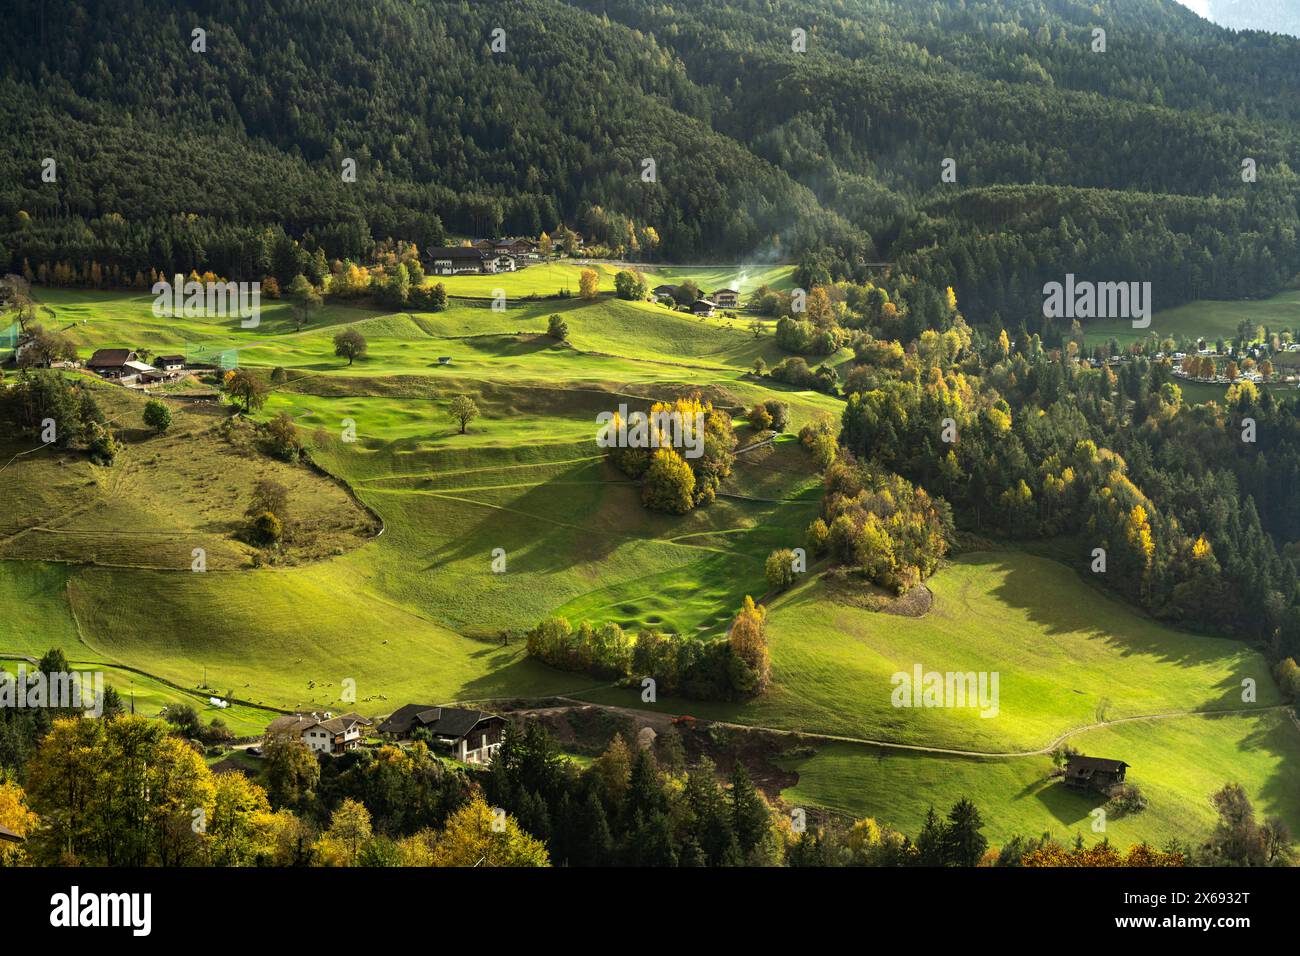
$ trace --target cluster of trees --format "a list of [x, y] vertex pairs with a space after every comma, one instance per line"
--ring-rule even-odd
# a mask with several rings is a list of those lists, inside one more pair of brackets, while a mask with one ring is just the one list
[[756, 403], [748, 412], [746, 417], [751, 427], [757, 432], [761, 433], [770, 430], [779, 433], [784, 432], [789, 423], [789, 405], [774, 398], [763, 402]]
[[900, 594], [932, 574], [946, 552], [955, 530], [950, 508], [943, 499], [935, 499], [900, 476], [871, 465], [847, 460], [834, 463], [826, 471], [822, 515], [808, 528], [808, 545], [813, 554], [829, 554], [835, 563], [853, 569], [873, 582]]
[[284, 763], [286, 748], [313, 789], [297, 794], [298, 809], [277, 789], [283, 770], [269, 766], [270, 791], [240, 772], [213, 773], [186, 739], [169, 732], [167, 723], [129, 714], [95, 720], [57, 718], [23, 768], [22, 780], [0, 784], [0, 816], [27, 840], [6, 862], [42, 865], [121, 866], [286, 866], [302, 865], [435, 866], [546, 866], [549, 862], [543, 843], [523, 832], [509, 816], [499, 827], [481, 792], [418, 745], [406, 751], [386, 746], [340, 766], [318, 762], [300, 741], [271, 747], [272, 760]]
[[770, 665], [765, 627], [766, 609], [747, 596], [725, 639], [706, 640], [670, 634], [646, 627], [633, 636], [613, 622], [598, 626], [583, 622], [576, 628], [563, 617], [545, 619], [526, 633], [527, 652], [551, 666], [638, 685], [647, 677], [655, 682], [656, 693], [673, 694], [700, 700], [743, 700], [765, 692], [770, 682]]
[[847, 346], [853, 348], [856, 363], [899, 367], [905, 359], [897, 340], [916, 339], [928, 364], [948, 368], [970, 344], [972, 332], [957, 309], [957, 297], [952, 287], [938, 287], [906, 275], [878, 277], [874, 280], [831, 282], [825, 268], [813, 259], [801, 264], [795, 274], [796, 281], [810, 282], [810, 286], [787, 292], [762, 287], [751, 300], [751, 306], [764, 314], [778, 317], [775, 340], [782, 349], [794, 353], [773, 367], [768, 374], [775, 379], [800, 388], [809, 388], [833, 394], [861, 389], [861, 381], [844, 381], [834, 366], [823, 363], [813, 370], [803, 356], [829, 356]]
[[1073, 348], [1047, 348], [1037, 332], [986, 335], [955, 318], [947, 329], [928, 329], [906, 344], [867, 337], [881, 328], [863, 329], [843, 385], [848, 397], [838, 438], [855, 459], [888, 468], [951, 503], [958, 525], [1011, 537], [1074, 536], [1082, 566], [1157, 615], [1187, 626], [1263, 639], [1279, 654], [1300, 648], [1300, 601], [1291, 544], [1300, 538], [1300, 510], [1286, 488], [1300, 477], [1300, 429], [1294, 404], [1244, 381], [1229, 388], [1222, 404], [1187, 407], [1173, 378], [1173, 361], [1139, 352], [1124, 355], [1120, 364], [1090, 367]]
[[14, 436], [62, 448], [77, 447], [85, 449], [92, 461], [100, 466], [112, 466], [120, 446], [89, 384], [66, 378], [58, 371], [23, 368], [7, 387], [0, 388], [0, 420]]
[[[730, 415], [696, 393], [667, 402], [656, 402], [651, 406], [645, 423], [631, 421], [625, 424], [616, 412], [608, 427], [611, 437], [626, 427], [629, 440], [624, 444], [611, 446], [609, 454], [611, 462], [630, 478], [642, 481], [642, 502], [648, 509], [681, 515], [713, 501], [721, 484], [731, 473], [737, 440]], [[693, 445], [701, 454], [686, 456]]]
[[556, 866], [701, 866], [780, 865], [786, 852], [788, 825], [759, 792], [742, 762], [736, 761], [725, 785], [707, 756], [688, 765], [679, 736], [668, 735], [658, 747], [630, 747], [621, 735], [615, 737], [605, 752], [580, 771], [562, 755], [541, 725], [531, 723], [524, 732], [507, 731], [484, 786], [490, 797], [515, 813], [522, 827], [544, 841]]

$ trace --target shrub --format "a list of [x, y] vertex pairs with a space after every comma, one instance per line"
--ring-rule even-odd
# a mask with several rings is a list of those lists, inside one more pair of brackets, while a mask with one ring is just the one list
[[263, 513], [269, 512], [279, 518], [283, 526], [289, 522], [288, 488], [281, 483], [270, 479], [260, 479], [255, 483], [251, 500], [245, 516], [252, 519]]
[[1136, 785], [1129, 784], [1119, 784], [1110, 791], [1110, 797], [1106, 805], [1111, 816], [1122, 816], [1140, 812], [1148, 806], [1149, 801]]
[[825, 554], [828, 546], [829, 528], [823, 519], [817, 518], [808, 528], [807, 537], [808, 549], [814, 554], [819, 556]]
[[777, 400], [768, 400], [764, 406], [771, 420], [771, 428], [779, 432], [783, 432], [789, 423], [789, 406]]
[[92, 437], [89, 443], [88, 448], [91, 460], [94, 464], [104, 467], [112, 467], [120, 447], [108, 428], [97, 424], [92, 424]]
[[290, 462], [297, 461], [301, 454], [303, 445], [297, 426], [286, 412], [280, 412], [268, 422], [259, 427], [266, 437], [269, 450], [274, 456]]
[[1300, 669], [1293, 658], [1287, 658], [1276, 664], [1275, 673], [1280, 690], [1286, 695], [1294, 699], [1300, 696]]
[[547, 333], [550, 337], [562, 342], [567, 341], [569, 332], [567, 324], [561, 315], [557, 314], [552, 314], [548, 320], [548, 328]]
[[172, 414], [167, 405], [157, 399], [151, 399], [146, 403], [143, 413], [143, 422], [152, 429], [157, 433], [162, 435], [172, 423]]
[[799, 433], [801, 445], [812, 455], [818, 471], [825, 472], [836, 460], [838, 453], [838, 443], [833, 422], [829, 417], [823, 416], [804, 426]]
[[282, 539], [283, 529], [281, 521], [273, 514], [269, 512], [263, 512], [253, 519], [251, 530], [254, 541], [259, 544], [268, 545], [277, 543]]
[[748, 418], [751, 424], [756, 431], [766, 431], [772, 426], [772, 417], [770, 413], [763, 404], [756, 404], [748, 413]]
[[794, 567], [796, 557], [792, 549], [779, 549], [773, 551], [766, 560], [765, 567], [766, 578], [770, 587], [775, 590], [783, 590], [791, 586], [795, 581], [797, 576]]

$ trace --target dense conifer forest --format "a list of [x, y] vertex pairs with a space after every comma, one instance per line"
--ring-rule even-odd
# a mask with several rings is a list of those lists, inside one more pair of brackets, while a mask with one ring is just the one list
[[[778, 261], [814, 254], [837, 277], [865, 278], [882, 259], [955, 289], [976, 320], [1036, 329], [1038, 288], [1064, 272], [1152, 280], [1162, 308], [1196, 297], [1231, 298], [1273, 292], [1296, 271], [1297, 54], [1289, 38], [1220, 30], [1173, 3], [992, 0], [962, 4], [810, 0], [652, 3], [630, 0], [446, 2], [181, 4], [17, 0], [0, 13], [0, 93], [6, 149], [0, 152], [0, 256], [16, 272], [24, 260], [95, 260], [129, 275], [149, 267], [254, 277], [273, 271], [284, 235], [335, 257], [361, 257], [388, 236], [431, 247], [454, 234], [538, 234], [562, 222], [615, 248], [631, 230], [654, 228], [661, 261]], [[207, 53], [189, 52], [190, 31], [206, 23]], [[41, 181], [41, 160], [58, 161], [57, 184]], [[340, 181], [344, 158], [358, 162], [357, 182]], [[657, 162], [657, 183], [639, 176], [646, 157]], [[1243, 160], [1256, 164], [1256, 182], [1242, 182]], [[1106, 30], [1106, 51], [1093, 50], [1095, 29]], [[792, 50], [794, 29], [806, 31], [804, 51]], [[505, 30], [503, 52], [490, 49], [495, 29]]]

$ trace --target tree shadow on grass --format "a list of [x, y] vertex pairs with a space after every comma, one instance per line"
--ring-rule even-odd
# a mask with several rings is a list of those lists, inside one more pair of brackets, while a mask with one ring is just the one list
[[[453, 489], [441, 492], [456, 499], [461, 514], [477, 514], [477, 521], [458, 529], [456, 537], [428, 551], [424, 571], [435, 571], [440, 565], [473, 559], [481, 560], [488, 574], [493, 548], [505, 549], [509, 570], [544, 574], [566, 570], [579, 562], [598, 562], [607, 558], [632, 537], [613, 533], [595, 533], [582, 527], [583, 514], [594, 513], [607, 493], [620, 493], [621, 485], [576, 484], [589, 469], [585, 463], [577, 462], [502, 505], [474, 499], [470, 493], [459, 494]], [[562, 506], [570, 503], [578, 487], [593, 498], [589, 507], [568, 514]]]
[[[968, 555], [962, 559], [965, 564], [992, 569], [1003, 576], [1002, 582], [989, 593], [1005, 606], [1019, 610], [1048, 637], [1078, 635], [1102, 641], [1121, 657], [1140, 655], [1171, 666], [1195, 666], [1217, 661], [1232, 662], [1248, 652], [1248, 646], [1234, 639], [1190, 634], [1148, 617], [1142, 611], [1080, 579], [1076, 571], [1053, 560], [1019, 553], [1010, 561], [1007, 556], [987, 552]], [[1205, 710], [1242, 707], [1241, 680], [1246, 677], [1267, 681], [1267, 674], [1242, 671], [1220, 679], [1212, 690], [1217, 696], [1201, 705]], [[1073, 604], [1058, 599], [1064, 590], [1084, 600]]]
[[527, 697], [566, 691], [585, 686], [598, 686], [601, 682], [582, 674], [571, 674], [551, 668], [535, 660], [519, 654], [519, 648], [513, 645], [508, 648], [497, 646], [472, 653], [487, 670], [480, 676], [462, 683], [456, 692], [456, 699], [467, 701], [510, 696]]

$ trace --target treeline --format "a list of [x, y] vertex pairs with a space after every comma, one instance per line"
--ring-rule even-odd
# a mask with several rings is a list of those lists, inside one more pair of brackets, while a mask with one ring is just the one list
[[527, 632], [526, 643], [528, 653], [551, 666], [644, 687], [647, 679], [653, 682], [654, 694], [677, 695], [699, 700], [742, 700], [764, 692], [770, 681], [770, 663], [765, 629], [766, 609], [747, 596], [725, 639], [704, 640], [643, 627], [634, 637], [612, 622], [598, 626], [583, 622], [575, 629], [566, 618], [545, 619]]
[[[853, 0], [829, 7], [814, 0], [790, 0], [776, 17], [762, 0], [720, 4], [697, 0], [665, 6], [625, 0], [574, 0], [583, 6], [669, 41], [696, 83], [723, 96], [714, 125], [816, 192], [820, 201], [875, 236], [881, 257], [940, 286], [953, 285], [977, 323], [1040, 330], [1041, 285], [1068, 272], [1115, 281], [1137, 278], [1152, 281], [1160, 308], [1198, 297], [1225, 298], [1268, 294], [1300, 271], [1296, 234], [1297, 109], [1294, 38], [1230, 33], [1167, 4], [1131, 0], [1103, 5], [986, 0], [974, 3], [903, 4]], [[859, 250], [828, 237], [820, 253], [836, 278], [865, 279], [873, 271]], [[1106, 52], [1093, 51], [1094, 29], [1106, 30]], [[806, 53], [792, 48], [794, 29], [805, 30]], [[1242, 181], [1247, 158], [1255, 181]]]

